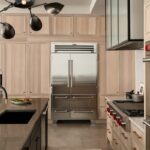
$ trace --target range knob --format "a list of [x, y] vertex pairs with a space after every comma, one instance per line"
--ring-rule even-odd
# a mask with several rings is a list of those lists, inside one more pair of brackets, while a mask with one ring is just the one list
[[121, 124], [123, 126], [127, 125], [126, 124], [126, 122], [122, 121]]

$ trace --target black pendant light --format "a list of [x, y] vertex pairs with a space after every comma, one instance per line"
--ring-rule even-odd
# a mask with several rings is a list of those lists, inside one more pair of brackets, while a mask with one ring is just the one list
[[[31, 26], [32, 30], [37, 31], [41, 30], [42, 26], [42, 23], [40, 19], [34, 14], [32, 14], [31, 9], [37, 7], [45, 5], [44, 6], [44, 7], [47, 12], [52, 14], [55, 15], [59, 14], [62, 9], [63, 9], [64, 5], [60, 3], [56, 2], [50, 3], [43, 3], [36, 5], [34, 5], [35, 0], [3, 0], [9, 3], [9, 5], [0, 10], [0, 13], [6, 11], [11, 8], [14, 7], [26, 9], [29, 9], [30, 13], [30, 28]], [[15, 31], [13, 27], [12, 25], [11, 27], [11, 25], [7, 23], [2, 23], [0, 21], [0, 24], [2, 24], [2, 36], [6, 39], [10, 39], [14, 37], [15, 35]]]
[[3, 38], [8, 39], [10, 39], [14, 37], [15, 35], [15, 31], [12, 25], [8, 24], [9, 23], [0, 23], [1, 24], [2, 24], [2, 27], [1, 32], [3, 33], [1, 33], [3, 37]]
[[42, 26], [42, 22], [41, 21], [36, 15], [32, 14], [31, 9], [32, 8], [29, 9], [30, 13], [30, 18], [31, 16], [30, 21], [30, 28], [31, 26], [32, 30], [37, 31], [41, 30]]
[[33, 5], [35, 0], [15, 0], [14, 6], [20, 8], [29, 8]]
[[56, 2], [52, 3], [46, 4], [44, 4], [44, 7], [47, 12], [51, 14], [55, 15], [59, 14], [62, 9], [63, 9], [64, 5], [60, 3]]

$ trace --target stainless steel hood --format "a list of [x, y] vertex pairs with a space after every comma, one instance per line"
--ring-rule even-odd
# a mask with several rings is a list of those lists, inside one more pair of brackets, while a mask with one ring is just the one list
[[107, 0], [106, 3], [106, 36], [107, 46], [107, 50], [134, 50], [143, 49], [144, 43], [144, 2], [140, 0]]

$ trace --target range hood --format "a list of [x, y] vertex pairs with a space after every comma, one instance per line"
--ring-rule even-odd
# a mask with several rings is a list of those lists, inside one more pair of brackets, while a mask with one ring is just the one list
[[107, 46], [107, 50], [134, 50], [143, 49], [144, 45], [144, 4], [143, 0], [106, 0], [106, 36]]

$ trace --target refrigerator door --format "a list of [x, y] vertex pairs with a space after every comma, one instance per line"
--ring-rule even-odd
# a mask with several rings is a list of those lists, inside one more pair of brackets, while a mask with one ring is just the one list
[[96, 94], [97, 92], [96, 88], [97, 78], [97, 54], [93, 53], [87, 54], [80, 53], [78, 54], [71, 54], [70, 66], [70, 70], [71, 78], [70, 80], [71, 94]]
[[70, 93], [70, 87], [69, 89], [70, 83], [70, 56], [69, 54], [53, 53], [51, 59], [52, 59], [51, 62], [52, 63], [51, 66], [51, 76], [52, 74], [51, 80], [52, 90], [52, 94], [65, 94], [65, 95]]

